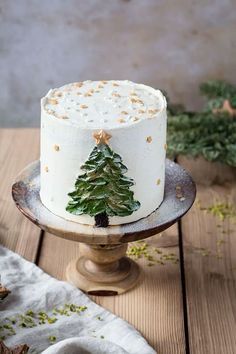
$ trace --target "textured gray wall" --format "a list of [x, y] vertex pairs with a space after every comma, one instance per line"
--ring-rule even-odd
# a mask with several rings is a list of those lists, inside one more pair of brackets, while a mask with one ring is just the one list
[[221, 78], [236, 82], [236, 23], [235, 18], [236, 0], [199, 0], [195, 1], [185, 0], [172, 1], [166, 0], [0, 0], [0, 126], [38, 126], [40, 114], [39, 99], [52, 87], [56, 87], [68, 82], [90, 79], [129, 79], [165, 89], [173, 101], [185, 103], [188, 108], [198, 108], [201, 103], [197, 87], [201, 81], [210, 78]]

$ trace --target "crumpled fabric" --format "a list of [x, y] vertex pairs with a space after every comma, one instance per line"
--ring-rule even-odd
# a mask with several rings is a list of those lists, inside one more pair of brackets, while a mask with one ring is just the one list
[[128, 354], [154, 354], [157, 352], [151, 348], [146, 341], [137, 330], [125, 321], [99, 306], [89, 299], [83, 292], [71, 285], [65, 282], [57, 280], [45, 273], [33, 263], [27, 261], [15, 253], [1, 246], [0, 247], [0, 268], [1, 280], [4, 285], [11, 290], [11, 293], [6, 299], [0, 303], [0, 337], [4, 335], [7, 330], [2, 330], [1, 327], [4, 323], [8, 323], [10, 317], [14, 319], [30, 310], [36, 313], [42, 311], [47, 313], [50, 317], [54, 317], [55, 308], [60, 310], [67, 304], [73, 304], [79, 306], [85, 306], [88, 308], [80, 312], [70, 312], [70, 316], [59, 314], [56, 315], [57, 321], [53, 323], [37, 324], [37, 326], [30, 328], [23, 328], [18, 325], [12, 325], [16, 333], [7, 337], [4, 341], [8, 347], [24, 343], [28, 344], [30, 348], [29, 353], [36, 354], [87, 354], [91, 353], [96, 354]]

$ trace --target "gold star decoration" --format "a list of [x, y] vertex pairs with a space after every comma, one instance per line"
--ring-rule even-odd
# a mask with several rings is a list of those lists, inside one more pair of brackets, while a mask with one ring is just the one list
[[216, 109], [213, 110], [213, 113], [218, 114], [216, 113], [220, 113], [227, 112], [228, 113], [230, 117], [236, 116], [236, 109], [234, 109], [231, 105], [230, 101], [227, 98], [223, 103], [222, 108]]
[[107, 133], [103, 130], [101, 130], [98, 132], [93, 133], [93, 138], [94, 136], [97, 145], [100, 144], [108, 144], [109, 139], [112, 137], [111, 135]]

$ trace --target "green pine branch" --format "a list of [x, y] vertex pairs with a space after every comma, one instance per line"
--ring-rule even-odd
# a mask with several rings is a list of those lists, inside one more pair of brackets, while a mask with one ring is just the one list
[[167, 155], [172, 158], [178, 155], [186, 155], [195, 157], [202, 156], [209, 161], [218, 161], [228, 165], [236, 167], [236, 119], [229, 117], [228, 112], [213, 113], [214, 108], [222, 108], [223, 102], [228, 99], [232, 107], [236, 107], [236, 87], [223, 81], [216, 80], [203, 83], [200, 87], [200, 91], [207, 98], [206, 109], [202, 112], [197, 112], [173, 111], [169, 112], [168, 127], [168, 139], [167, 137], [168, 148]]

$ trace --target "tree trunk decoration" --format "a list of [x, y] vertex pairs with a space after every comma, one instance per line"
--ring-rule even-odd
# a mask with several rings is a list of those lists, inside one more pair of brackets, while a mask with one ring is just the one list
[[122, 162], [121, 156], [114, 152], [108, 145], [108, 141], [111, 136], [103, 131], [94, 134], [97, 144], [89, 156], [88, 160], [80, 167], [85, 173], [79, 176], [75, 183], [75, 190], [68, 194], [71, 199], [67, 205], [66, 210], [71, 213], [77, 215], [86, 214], [95, 218], [95, 226], [100, 227], [107, 227], [109, 224], [109, 216], [120, 216], [122, 217], [130, 215], [140, 207], [140, 203], [134, 200], [134, 192], [129, 189], [134, 185], [134, 180], [123, 175], [129, 170]]

